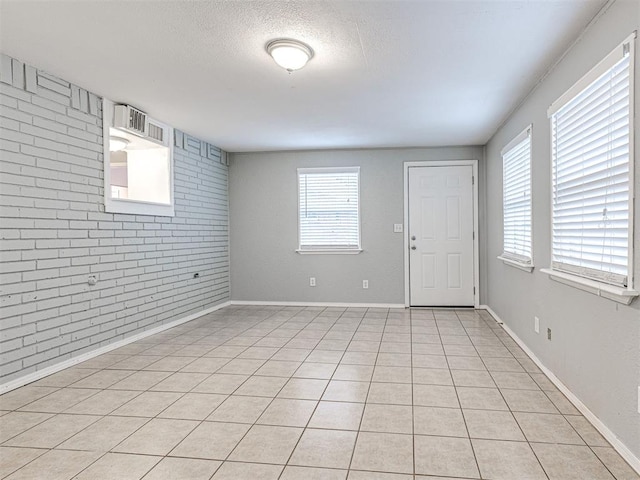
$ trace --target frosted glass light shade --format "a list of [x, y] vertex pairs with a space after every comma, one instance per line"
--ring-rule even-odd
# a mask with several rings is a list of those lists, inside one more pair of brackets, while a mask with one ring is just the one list
[[267, 51], [278, 65], [290, 72], [296, 70], [300, 69], [305, 66], [308, 61], [313, 57], [313, 50], [307, 45], [299, 41], [286, 39], [282, 39], [269, 42], [266, 47]]
[[110, 136], [109, 139], [109, 151], [113, 152], [120, 151], [126, 148], [130, 141], [126, 139], [121, 137], [114, 136]]

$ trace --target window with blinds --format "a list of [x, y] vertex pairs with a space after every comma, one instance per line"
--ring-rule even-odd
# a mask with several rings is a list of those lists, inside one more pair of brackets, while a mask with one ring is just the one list
[[618, 47], [550, 107], [552, 162], [552, 269], [623, 287], [631, 287], [628, 283], [631, 253], [631, 222], [630, 215], [632, 192], [632, 154], [631, 150], [632, 118], [630, 101], [632, 89], [630, 80], [633, 69], [633, 38]]
[[531, 161], [531, 125], [502, 149], [503, 163], [503, 253], [500, 258], [510, 263], [514, 262], [533, 268], [532, 255], [532, 224]]
[[359, 192], [359, 167], [350, 167], [346, 168], [298, 168], [299, 220], [299, 252], [328, 251], [360, 251]]

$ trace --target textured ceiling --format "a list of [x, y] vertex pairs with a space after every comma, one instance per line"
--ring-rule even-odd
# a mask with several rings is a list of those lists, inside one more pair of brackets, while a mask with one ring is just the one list
[[[603, 6], [606, 0], [562, 0], [282, 1], [21, 1], [0, 1], [0, 48], [5, 53], [117, 102], [128, 103], [148, 112], [151, 116], [230, 151], [284, 150], [294, 149], [465, 145], [484, 144], [515, 106]], [[307, 42], [315, 51], [315, 58], [302, 70], [289, 74], [275, 64], [263, 49], [268, 40], [280, 37], [291, 37]]]

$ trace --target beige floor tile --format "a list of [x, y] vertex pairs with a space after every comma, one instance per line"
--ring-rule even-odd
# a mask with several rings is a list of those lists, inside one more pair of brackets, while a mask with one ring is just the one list
[[376, 361], [376, 365], [385, 366], [407, 367], [411, 367], [412, 363], [411, 353], [390, 353], [380, 352]]
[[86, 388], [105, 389], [131, 375], [134, 372], [126, 370], [101, 370], [70, 385], [73, 388]]
[[162, 381], [171, 374], [170, 372], [148, 371], [138, 371], [109, 387], [109, 389], [131, 390], [138, 391], [145, 391]]
[[155, 362], [163, 358], [162, 356], [142, 355], [134, 355], [128, 357], [121, 361], [115, 363], [109, 366], [108, 369], [133, 370], [138, 370], [142, 369]]
[[485, 478], [499, 480], [512, 480], [516, 479], [529, 480], [546, 480], [546, 476], [543, 470], [530, 447], [526, 442], [499, 441], [493, 440], [474, 440], [472, 442], [481, 474]]
[[475, 347], [471, 345], [443, 345], [444, 350], [447, 357], [456, 356], [475, 357], [478, 355]]
[[346, 480], [347, 474], [347, 470], [342, 470], [323, 468], [304, 467], [294, 466], [286, 466], [279, 480]]
[[482, 387], [495, 388], [496, 386], [489, 372], [480, 370], [450, 370], [453, 378], [453, 382], [456, 386], [473, 387]]
[[517, 412], [513, 414], [529, 442], [555, 443], [579, 445], [584, 445], [584, 442], [562, 415]]
[[587, 445], [592, 446], [607, 447], [611, 446], [604, 438], [585, 417], [569, 415], [564, 418], [571, 424]]
[[199, 424], [195, 421], [190, 421], [166, 419], [152, 419], [129, 437], [112, 449], [113, 451], [123, 453], [131, 453], [151, 455], [166, 455], [192, 431]]
[[[33, 461], [10, 475], [6, 480], [37, 480], [41, 479], [52, 480], [67, 480], [71, 478], [97, 459], [102, 454], [95, 452], [74, 451], [56, 450], [50, 450], [37, 458]], [[43, 472], [47, 473], [43, 478]]]
[[274, 360], [295, 361], [304, 362], [312, 351], [307, 349], [282, 348], [270, 359]]
[[79, 450], [106, 452], [113, 448], [138, 429], [150, 419], [145, 418], [132, 417], [120, 417], [111, 416], [104, 417], [73, 436], [57, 447], [62, 449]]
[[103, 390], [64, 411], [66, 413], [100, 415], [106, 415], [124, 404], [140, 394], [140, 391], [112, 390]]
[[181, 393], [159, 392], [143, 392], [142, 394], [123, 405], [111, 413], [111, 415], [126, 416], [154, 417], [180, 398], [182, 395]]
[[640, 477], [620, 455], [612, 447], [592, 447], [593, 451], [615, 477], [618, 480], [640, 480]]
[[423, 385], [415, 384], [413, 387], [413, 399], [414, 405], [427, 406], [460, 408], [455, 388], [450, 386], [430, 385]]
[[413, 383], [422, 384], [445, 385], [453, 385], [452, 377], [450, 371], [447, 369], [419, 368], [413, 368]]
[[153, 371], [178, 372], [178, 371], [194, 361], [194, 357], [181, 357], [167, 356], [151, 364], [144, 368], [144, 370]]
[[340, 361], [341, 364], [364, 365], [375, 365], [377, 357], [377, 352], [369, 352], [347, 351], [345, 353]]
[[351, 465], [351, 469], [396, 473], [413, 473], [413, 436], [387, 433], [380, 433], [360, 432], [358, 437]]
[[348, 469], [356, 439], [357, 433], [349, 431], [329, 430], [306, 429], [293, 453], [289, 465], [320, 467], [342, 469]]
[[424, 407], [416, 406], [414, 409], [414, 433], [417, 435], [430, 435], [460, 437], [468, 437], [467, 429], [465, 423], [461, 410], [456, 408]]
[[532, 443], [531, 446], [541, 464], [548, 476], [550, 480], [583, 480], [588, 479], [609, 480], [613, 480], [614, 478], [600, 461], [590, 448], [586, 446]]
[[556, 390], [557, 391], [546, 391], [544, 392], [560, 412], [564, 415], [582, 415], [579, 411], [562, 393]]
[[411, 383], [412, 379], [412, 371], [410, 367], [382, 366], [378, 365], [375, 368], [373, 376], [373, 382], [388, 383]]
[[52, 448], [61, 443], [73, 435], [100, 419], [99, 416], [58, 414], [4, 443], [5, 446], [17, 446], [43, 448]]
[[364, 404], [360, 403], [322, 401], [319, 402], [309, 423], [309, 428], [335, 429], [340, 430], [358, 430], [364, 409]]
[[250, 425], [234, 423], [208, 422], [207, 421], [202, 423], [197, 427], [178, 445], [171, 451], [170, 455], [178, 457], [187, 457], [218, 460], [225, 460], [231, 452], [234, 449], [250, 428]]
[[[427, 355], [444, 356], [444, 350], [443, 346], [439, 343], [423, 343], [414, 341], [412, 345], [412, 353], [419, 355]], [[414, 340], [417, 336], [418, 340], [422, 340], [426, 337], [432, 337], [429, 335], [414, 335]], [[440, 338], [436, 334], [435, 338], [436, 337]]]
[[280, 464], [284, 465], [294, 449], [302, 433], [303, 429], [299, 428], [259, 425], [254, 425], [236, 447], [229, 457], [229, 460], [245, 462], [250, 462]]
[[97, 369], [80, 368], [76, 367], [71, 367], [43, 378], [28, 386], [33, 386], [66, 387], [69, 385], [98, 371]]
[[299, 399], [318, 400], [322, 397], [323, 393], [329, 382], [326, 380], [313, 379], [291, 378], [285, 385], [282, 390], [278, 393], [278, 397], [287, 398]]
[[519, 362], [514, 358], [493, 358], [489, 357], [483, 359], [484, 363], [488, 370], [492, 372], [498, 371], [515, 372], [525, 372], [525, 370]]
[[161, 457], [145, 455], [134, 455], [114, 453], [108, 453], [75, 477], [79, 480], [111, 480], [115, 479], [122, 480], [139, 480], [161, 460]]
[[145, 475], [144, 480], [209, 480], [215, 471], [218, 469], [222, 462], [210, 460], [179, 458], [165, 457], [147, 474]]
[[329, 382], [329, 383], [322, 397], [323, 400], [330, 401], [339, 401], [364, 403], [366, 400], [370, 384], [369, 382], [357, 382], [333, 380]]
[[[409, 475], [401, 474], [393, 474], [389, 473], [371, 472], [359, 471], [351, 470], [347, 480], [413, 480], [413, 476]], [[428, 480], [432, 480], [433, 477], [429, 477]], [[445, 479], [448, 480], [456, 480], [454, 479]]]
[[242, 479], [261, 480], [277, 480], [283, 469], [283, 465], [267, 465], [254, 463], [236, 462], [225, 462], [219, 469], [211, 480], [238, 480]]
[[13, 390], [0, 396], [0, 409], [5, 410], [15, 410], [29, 404], [58, 390], [58, 387], [40, 386], [32, 386], [28, 385], [14, 390]]
[[52, 417], [53, 414], [29, 412], [9, 412], [9, 413], [0, 417], [0, 444], [11, 438], [39, 424]]
[[310, 353], [306, 359], [307, 362], [325, 363], [329, 363], [338, 364], [341, 360], [343, 353], [339, 351], [327, 350], [315, 349]]
[[512, 411], [542, 413], [550, 413], [557, 414], [559, 412], [543, 391], [527, 390], [518, 390], [504, 389], [501, 393]]
[[190, 373], [176, 372], [149, 389], [151, 391], [176, 392], [180, 392], [184, 393], [188, 392], [194, 388], [200, 383], [210, 376], [209, 374], [197, 373]]
[[59, 413], [99, 392], [93, 389], [63, 388], [18, 409], [24, 411], [51, 413]]
[[370, 381], [373, 374], [374, 367], [370, 365], [353, 365], [339, 364], [332, 378], [335, 380], [354, 381]]
[[233, 395], [259, 396], [274, 398], [289, 379], [276, 376], [252, 376], [237, 389]]
[[261, 416], [256, 423], [260, 424], [280, 426], [305, 427], [319, 402], [308, 400], [282, 399], [278, 398], [271, 403]]
[[457, 387], [456, 389], [462, 409], [468, 408], [473, 409], [498, 410], [505, 411], [509, 409], [498, 389], [494, 388], [462, 387]]
[[213, 412], [227, 397], [226, 395], [212, 394], [187, 393], [159, 414], [158, 418], [167, 418], [191, 420], [203, 420]]
[[260, 417], [271, 401], [271, 398], [261, 397], [241, 396], [231, 395], [206, 419], [212, 421], [246, 423], [253, 424]]
[[375, 382], [370, 385], [367, 399], [367, 403], [385, 404], [408, 405], [412, 405], [412, 388], [411, 384], [376, 383]]
[[238, 355], [237, 359], [238, 358], [259, 359], [266, 360], [272, 357], [279, 349], [274, 347], [258, 346], [253, 346], [248, 348]]
[[539, 390], [539, 388], [528, 373], [504, 372], [490, 372], [499, 389]]
[[196, 386], [191, 392], [205, 393], [226, 394], [231, 394], [250, 377], [247, 375], [223, 374], [215, 373]]
[[290, 378], [300, 366], [301, 362], [284, 361], [276, 360], [268, 360], [265, 364], [256, 371], [255, 375], [275, 377], [281, 377]]
[[248, 348], [243, 346], [237, 346], [223, 345], [215, 348], [210, 351], [204, 356], [209, 357], [236, 358], [240, 354]]
[[475, 479], [480, 478], [472, 448], [469, 439], [429, 436], [421, 436], [415, 435], [415, 464], [416, 474], [427, 475], [462, 477]]
[[257, 359], [242, 359], [236, 358], [227, 363], [227, 364], [219, 369], [216, 373], [236, 374], [245, 375], [251, 375], [255, 373], [265, 362], [265, 360]]
[[330, 379], [335, 371], [337, 365], [333, 364], [304, 362], [300, 366], [293, 375], [293, 377], [298, 378], [326, 379]]
[[411, 406], [395, 405], [373, 404], [367, 404], [364, 413], [362, 420], [361, 431], [389, 433], [398, 433], [413, 434], [413, 429], [412, 421], [413, 415], [413, 409]]
[[522, 433], [511, 412], [496, 411], [488, 410], [475, 410], [467, 409], [463, 411], [470, 438], [502, 440], [525, 441], [525, 437]]
[[30, 448], [8, 447], [0, 447], [0, 478], [4, 478], [35, 459], [47, 452], [47, 450]]
[[465, 370], [486, 371], [486, 367], [482, 361], [481, 358], [472, 356], [448, 356], [447, 359], [448, 365], [451, 370]]
[[198, 373], [206, 373], [213, 374], [231, 360], [228, 359], [212, 357], [204, 357], [196, 359], [182, 368], [179, 372]]

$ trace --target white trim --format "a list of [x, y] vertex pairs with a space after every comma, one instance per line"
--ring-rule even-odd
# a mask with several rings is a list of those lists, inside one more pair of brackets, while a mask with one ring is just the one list
[[509, 151], [528, 137], [532, 137], [532, 124], [530, 124], [521, 132], [506, 145], [503, 148], [500, 153], [502, 157]]
[[404, 242], [403, 246], [404, 254], [404, 281], [405, 303], [404, 307], [410, 307], [410, 290], [409, 267], [409, 199], [408, 195], [409, 171], [409, 167], [432, 167], [455, 166], [472, 166], [473, 184], [473, 211], [474, 233], [474, 308], [478, 308], [479, 304], [480, 289], [479, 274], [479, 220], [478, 216], [479, 202], [479, 197], [478, 192], [479, 188], [478, 165], [478, 160], [473, 159], [471, 160], [420, 161], [404, 162], [403, 166], [404, 188]]
[[322, 255], [333, 254], [349, 255], [358, 254], [364, 251], [360, 248], [354, 249], [341, 249], [338, 248], [334, 249], [297, 249], [296, 253], [305, 255], [310, 254], [318, 254]]
[[232, 300], [230, 305], [237, 305], [258, 306], [262, 305], [267, 306], [298, 306], [303, 307], [307, 306], [318, 307], [335, 307], [358, 308], [382, 308], [405, 309], [405, 305], [401, 304], [371, 303], [355, 303], [333, 302], [302, 302], [280, 301], [242, 301]]
[[[634, 32], [617, 46], [603, 59], [594, 67], [591, 69], [576, 82], [556, 100], [552, 103], [546, 112], [549, 118], [559, 110], [592, 83], [624, 57], [624, 45], [627, 44], [633, 45], [637, 33]], [[628, 53], [633, 56], [633, 49]], [[633, 83], [630, 88], [633, 89]]]
[[543, 273], [548, 274], [551, 279], [563, 284], [612, 300], [616, 302], [628, 305], [640, 294], [638, 291], [600, 282], [586, 278], [552, 269], [544, 268], [540, 270]]
[[632, 451], [594, 414], [589, 409], [573, 392], [559, 380], [551, 370], [547, 368], [533, 352], [527, 346], [500, 318], [488, 305], [482, 305], [478, 307], [489, 312], [502, 327], [549, 379], [585, 417], [604, 437], [612, 446], [635, 471], [640, 475], [640, 459], [634, 455]]
[[137, 334], [80, 355], [10, 381], [4, 384], [0, 385], [0, 394], [5, 393], [33, 382], [57, 372], [78, 364], [95, 357], [134, 342], [190, 321], [232, 304], [228, 301], [195, 313], [174, 321]]
[[506, 265], [531, 273], [533, 271], [535, 266], [531, 263], [526, 263], [515, 260], [501, 255], [501, 256], [496, 257], [500, 260]]

